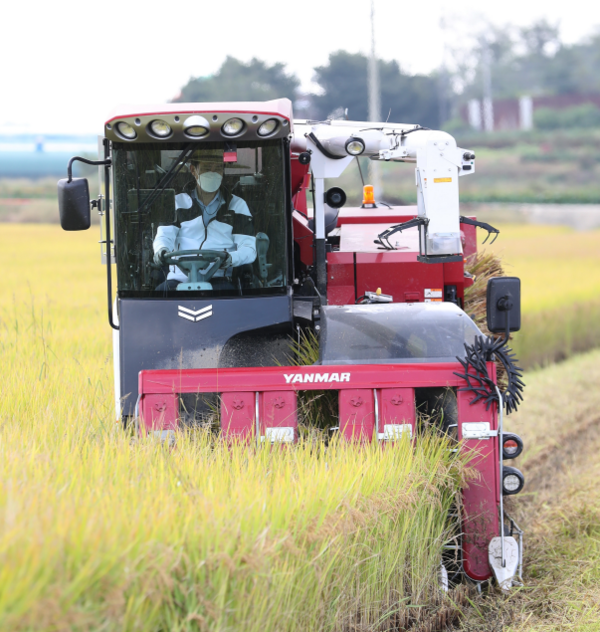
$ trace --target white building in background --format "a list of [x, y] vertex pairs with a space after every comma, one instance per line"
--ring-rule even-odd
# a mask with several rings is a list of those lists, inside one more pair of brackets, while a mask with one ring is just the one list
[[480, 100], [476, 99], [471, 99], [468, 103], [468, 122], [471, 128], [478, 130], [482, 130], [482, 109]]
[[519, 126], [521, 130], [525, 131], [533, 129], [533, 99], [529, 96], [522, 96], [519, 100]]

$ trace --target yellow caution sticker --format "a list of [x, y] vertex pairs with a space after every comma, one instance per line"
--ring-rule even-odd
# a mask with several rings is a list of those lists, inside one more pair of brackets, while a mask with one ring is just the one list
[[448, 177], [446, 178], [434, 178], [434, 183], [448, 183], [452, 182], [452, 178]]

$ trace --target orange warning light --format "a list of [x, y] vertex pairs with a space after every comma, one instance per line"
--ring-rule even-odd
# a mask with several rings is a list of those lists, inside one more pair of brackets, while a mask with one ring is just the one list
[[363, 207], [376, 207], [374, 195], [374, 189], [373, 185], [364, 185], [363, 190]]

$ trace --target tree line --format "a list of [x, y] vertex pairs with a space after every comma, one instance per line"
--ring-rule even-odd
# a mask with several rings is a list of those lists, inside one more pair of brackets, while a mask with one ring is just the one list
[[526, 27], [507, 26], [501, 27], [489, 25], [473, 37], [471, 45], [459, 51], [453, 51], [454, 67], [451, 76], [456, 94], [460, 99], [475, 98], [481, 96], [482, 75], [485, 64], [489, 64], [492, 80], [494, 98], [513, 98], [525, 95], [538, 96], [577, 94], [600, 94], [600, 31], [574, 44], [565, 44], [561, 38], [559, 26], [541, 19]]
[[[294, 103], [295, 115], [321, 120], [332, 116], [345, 116], [346, 109], [348, 117], [354, 120], [368, 120], [367, 57], [363, 54], [338, 51], [330, 55], [327, 64], [315, 68], [315, 81], [322, 90], [320, 94], [302, 94], [298, 77], [286, 71], [282, 63], [269, 64], [255, 58], [246, 63], [229, 56], [213, 76], [191, 78], [175, 100], [184, 102], [264, 100], [288, 96]], [[435, 79], [429, 76], [404, 74], [396, 61], [378, 60], [381, 91], [381, 111], [386, 119], [390, 113], [390, 120], [411, 122], [418, 120], [424, 125], [434, 127], [438, 121]]]
[[[559, 28], [543, 19], [525, 27], [485, 25], [463, 48], [448, 51], [444, 66], [427, 75], [406, 73], [396, 61], [378, 60], [382, 118], [397, 122], [418, 123], [427, 127], [440, 128], [469, 98], [481, 98], [484, 71], [491, 75], [493, 98], [514, 98], [525, 95], [531, 96], [565, 94], [600, 94], [600, 32], [574, 44], [565, 44], [561, 39]], [[327, 63], [314, 69], [314, 81], [321, 89], [313, 94], [302, 93], [299, 79], [281, 63], [269, 64], [257, 59], [244, 62], [228, 56], [217, 72], [209, 77], [192, 77], [175, 100], [185, 102], [259, 100], [287, 97], [293, 101], [296, 116], [318, 119], [347, 117], [354, 120], [368, 120], [367, 58], [364, 54], [337, 51], [330, 54]]]

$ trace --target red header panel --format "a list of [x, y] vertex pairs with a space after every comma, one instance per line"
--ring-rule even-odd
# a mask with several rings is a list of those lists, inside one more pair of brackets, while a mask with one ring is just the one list
[[444, 386], [453, 387], [464, 385], [463, 381], [453, 373], [463, 370], [459, 363], [425, 363], [419, 364], [361, 365], [329, 365], [237, 368], [215, 369], [159, 370], [143, 371], [139, 373], [139, 395], [166, 393], [180, 393], [246, 391], [276, 391], [284, 389], [301, 390], [331, 390], [365, 388], [393, 388], [399, 385], [406, 387]]

